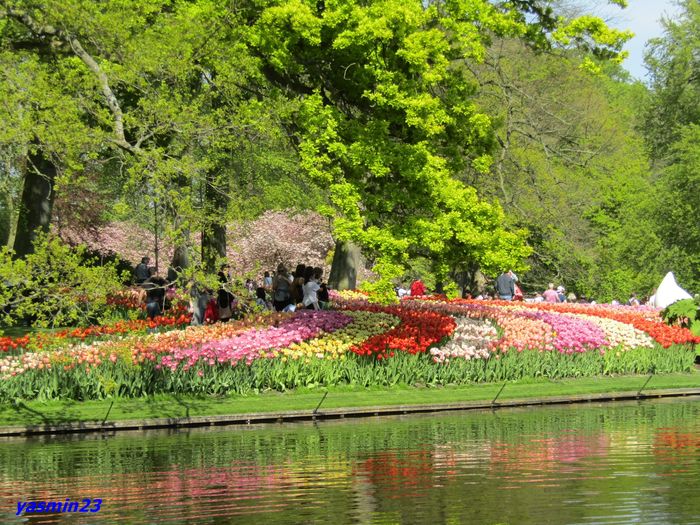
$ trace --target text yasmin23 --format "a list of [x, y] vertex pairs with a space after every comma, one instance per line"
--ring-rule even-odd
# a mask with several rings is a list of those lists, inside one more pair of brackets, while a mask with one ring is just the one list
[[72, 513], [76, 512], [85, 513], [95, 513], [100, 511], [102, 503], [102, 499], [97, 498], [93, 499], [89, 498], [85, 498], [79, 501], [71, 501], [69, 497], [64, 502], [48, 501], [31, 501], [23, 502], [18, 500], [16, 516], [24, 514], [39, 513]]

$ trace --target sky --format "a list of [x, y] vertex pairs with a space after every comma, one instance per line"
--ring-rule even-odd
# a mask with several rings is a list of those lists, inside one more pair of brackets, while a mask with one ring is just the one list
[[673, 0], [628, 0], [628, 7], [624, 9], [612, 7], [605, 9], [603, 17], [610, 16], [609, 25], [622, 29], [628, 29], [635, 33], [635, 37], [628, 41], [624, 49], [630, 53], [623, 65], [634, 77], [641, 80], [646, 80], [647, 73], [644, 64], [644, 56], [645, 45], [648, 40], [662, 35], [663, 31], [660, 21], [662, 15], [671, 18], [679, 11]]

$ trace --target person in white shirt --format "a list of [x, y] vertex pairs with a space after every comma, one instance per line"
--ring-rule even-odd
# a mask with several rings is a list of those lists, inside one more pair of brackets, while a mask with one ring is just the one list
[[318, 268], [306, 267], [304, 278], [305, 283], [303, 286], [303, 304], [305, 308], [319, 310], [320, 308], [317, 293], [320, 288], [320, 283], [322, 275], [322, 269]]

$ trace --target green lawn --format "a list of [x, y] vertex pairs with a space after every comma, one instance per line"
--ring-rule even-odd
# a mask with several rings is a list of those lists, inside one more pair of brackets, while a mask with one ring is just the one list
[[[318, 404], [326, 389], [277, 393], [271, 392], [258, 395], [215, 398], [199, 398], [164, 395], [140, 399], [116, 399], [110, 411], [111, 400], [78, 402], [74, 401], [53, 401], [49, 402], [29, 401], [0, 407], [0, 426], [15, 426], [62, 423], [76, 423], [82, 421], [103, 421], [109, 409], [108, 421], [172, 417], [228, 415], [270, 412], [277, 413], [296, 410], [313, 410]], [[340, 408], [438, 404], [445, 403], [491, 401], [504, 384], [482, 384], [469, 386], [433, 388], [398, 387], [390, 389], [370, 389], [330, 388], [321, 409]], [[498, 400], [588, 394], [636, 392], [645, 384], [649, 376], [625, 376], [558, 380], [525, 380], [506, 384]], [[700, 388], [700, 372], [653, 376], [644, 391], [677, 388]]]

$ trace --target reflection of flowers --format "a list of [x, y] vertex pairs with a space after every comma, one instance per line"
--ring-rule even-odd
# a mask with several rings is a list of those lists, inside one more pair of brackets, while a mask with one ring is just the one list
[[276, 466], [239, 463], [225, 469], [221, 467], [193, 468], [183, 470], [175, 469], [160, 473], [159, 477], [151, 487], [154, 491], [170, 494], [178, 494], [197, 498], [212, 499], [218, 496], [224, 496], [241, 499], [258, 499], [264, 497], [263, 491], [279, 491], [294, 478], [283, 466]]
[[491, 466], [514, 472], [527, 471], [556, 471], [562, 469], [562, 465], [575, 463], [590, 457], [605, 457], [609, 448], [609, 437], [605, 434], [589, 435], [572, 432], [560, 435], [535, 439], [525, 443], [494, 442], [491, 449]]
[[358, 465], [356, 474], [366, 475], [373, 484], [386, 490], [390, 498], [401, 498], [406, 496], [406, 490], [411, 490], [417, 488], [428, 488], [434, 486], [434, 471], [433, 458], [430, 450], [410, 450], [401, 454], [390, 451], [382, 451], [363, 461]]
[[700, 449], [700, 436], [693, 433], [681, 432], [674, 430], [658, 430], [655, 436], [653, 446], [653, 453], [656, 458], [663, 462], [669, 463], [686, 462], [689, 456], [696, 457]]

